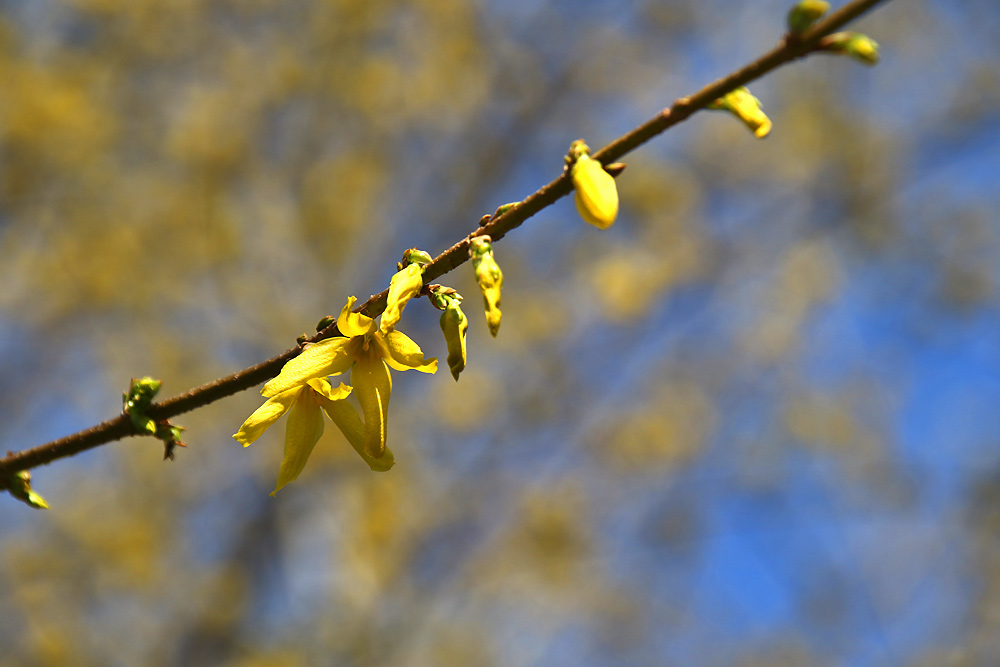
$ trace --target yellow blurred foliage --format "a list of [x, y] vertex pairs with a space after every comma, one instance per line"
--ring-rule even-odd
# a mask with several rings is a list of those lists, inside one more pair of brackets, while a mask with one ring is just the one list
[[655, 388], [638, 408], [614, 414], [590, 439], [590, 446], [594, 453], [611, 468], [624, 473], [659, 473], [685, 465], [699, 453], [714, 427], [715, 415], [711, 399], [700, 387], [689, 381], [668, 382]]
[[813, 308], [833, 294], [841, 278], [836, 258], [823, 241], [806, 239], [798, 242], [789, 248], [777, 269], [771, 277], [756, 309], [756, 319], [750, 329], [745, 333], [744, 344], [750, 354], [761, 361], [772, 362], [782, 357], [801, 340], [801, 329]]
[[0, 142], [12, 150], [24, 153], [27, 159], [48, 161], [57, 169], [79, 169], [108, 147], [115, 134], [115, 116], [97, 95], [102, 83], [98, 64], [85, 62], [59, 63], [50, 68], [0, 59]]
[[[510, 581], [515, 578], [522, 581], [525, 587], [539, 587], [544, 593], [580, 585], [581, 568], [586, 566], [593, 550], [593, 538], [588, 520], [587, 498], [579, 487], [571, 482], [560, 482], [543, 489], [530, 489], [522, 495], [516, 514], [500, 539], [498, 546], [487, 559], [490, 563], [482, 572], [482, 586], [492, 588], [491, 582]], [[508, 593], [516, 593], [520, 587], [514, 587]]]

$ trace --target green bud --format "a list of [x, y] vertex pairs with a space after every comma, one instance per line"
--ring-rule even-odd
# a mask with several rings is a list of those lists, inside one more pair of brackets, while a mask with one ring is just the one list
[[420, 265], [421, 267], [431, 263], [433, 259], [429, 253], [420, 250], [416, 248], [412, 248], [405, 251], [404, 252], [401, 264], [401, 268], [414, 264]]
[[861, 33], [851, 32], [840, 32], [828, 36], [820, 42], [820, 47], [829, 52], [849, 56], [867, 65], [875, 65], [879, 60], [879, 46], [873, 39]]
[[625, 163], [616, 162], [604, 165], [604, 169], [607, 173], [613, 177], [617, 177], [624, 171], [627, 166]]
[[511, 202], [498, 207], [492, 217], [494, 218], [499, 217], [520, 204], [522, 202]]
[[5, 480], [0, 481], [0, 490], [6, 489], [12, 496], [34, 508], [39, 509], [48, 509], [49, 506], [43, 497], [33, 491], [31, 487], [31, 476], [29, 471], [20, 471], [10, 476]]
[[445, 310], [454, 299], [461, 303], [463, 298], [457, 291], [452, 288], [437, 284], [428, 285], [428, 296], [430, 301], [434, 307], [440, 310]]
[[331, 315], [327, 315], [322, 318], [316, 325], [316, 332], [322, 331], [331, 325], [336, 321], [336, 317]]
[[147, 376], [139, 379], [132, 378], [129, 391], [129, 398], [139, 402], [144, 402], [148, 405], [152, 400], [161, 388], [162, 382]]
[[829, 3], [823, 0], [802, 0], [790, 10], [787, 17], [789, 32], [794, 35], [800, 35], [808, 30], [815, 22], [829, 11]]
[[156, 426], [154, 421], [145, 415], [145, 411], [149, 408], [153, 399], [161, 387], [162, 382], [147, 376], [139, 379], [132, 378], [128, 392], [123, 394], [123, 411], [128, 414], [135, 428], [139, 431], [152, 435], [156, 435]]
[[567, 154], [564, 159], [567, 169], [573, 165], [581, 156], [585, 155], [589, 156], [591, 151], [590, 148], [583, 139], [579, 139], [572, 142]]
[[470, 257], [473, 261], [487, 254], [492, 254], [492, 238], [488, 235], [482, 235], [471, 238], [470, 241]]

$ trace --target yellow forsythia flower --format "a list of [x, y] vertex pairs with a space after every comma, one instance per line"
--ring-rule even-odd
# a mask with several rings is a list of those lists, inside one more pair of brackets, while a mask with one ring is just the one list
[[492, 337], [496, 337], [501, 323], [502, 314], [500, 309], [503, 274], [493, 255], [491, 239], [487, 234], [471, 238], [470, 255], [474, 266], [475, 276], [483, 297], [486, 320]]
[[761, 109], [759, 100], [751, 94], [747, 87], [740, 87], [728, 93], [709, 105], [709, 109], [729, 111], [740, 119], [759, 138], [765, 138], [769, 133], [773, 124]]
[[618, 195], [614, 178], [606, 172], [600, 162], [590, 157], [590, 149], [583, 140], [577, 140], [571, 145], [567, 159], [571, 163], [570, 172], [575, 191], [575, 201], [578, 211], [585, 221], [601, 229], [606, 229], [614, 223], [618, 209]]
[[[285, 413], [289, 414], [286, 426], [284, 452], [274, 493], [297, 478], [304, 468], [313, 449], [324, 431], [323, 410], [329, 415], [356, 448], [363, 444], [350, 434], [351, 423], [343, 415], [341, 403], [354, 413], [353, 407], [343, 401], [353, 389], [343, 383], [335, 390], [325, 377], [314, 377], [289, 386], [282, 391], [271, 394], [266, 402], [248, 418], [233, 437], [245, 447], [254, 442]], [[368, 461], [374, 469], [389, 469], [381, 464]]]
[[[350, 371], [353, 394], [359, 401], [364, 418], [363, 456], [380, 460], [389, 453], [386, 447], [387, 413], [392, 384], [389, 368], [400, 370], [414, 369], [427, 373], [436, 373], [437, 359], [425, 359], [418, 345], [400, 331], [393, 330], [383, 334], [372, 318], [351, 311], [356, 301], [352, 295], [337, 319], [337, 328], [344, 335], [326, 339], [309, 347], [286, 364], [279, 375], [266, 384], [261, 393], [267, 397], [274, 397], [313, 378], [336, 375]], [[337, 422], [350, 441], [349, 429]], [[336, 423], [336, 416], [328, 411]]]

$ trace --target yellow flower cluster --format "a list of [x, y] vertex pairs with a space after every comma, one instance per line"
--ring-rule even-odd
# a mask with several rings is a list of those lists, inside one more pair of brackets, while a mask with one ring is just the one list
[[[326, 339], [307, 347], [296, 357], [286, 363], [278, 376], [266, 383], [261, 392], [268, 400], [246, 420], [234, 438], [247, 447], [283, 415], [289, 413], [285, 437], [285, 451], [275, 491], [297, 478], [324, 429], [323, 412], [336, 424], [352, 446], [374, 471], [388, 470], [395, 462], [392, 453], [386, 446], [387, 414], [392, 385], [389, 369], [402, 370], [414, 369], [427, 373], [436, 373], [437, 359], [426, 359], [418, 345], [400, 331], [394, 329], [384, 332], [366, 315], [351, 312], [357, 298], [351, 296], [337, 319], [337, 328], [342, 335]], [[351, 371], [351, 386], [342, 384], [335, 390], [325, 377], [342, 374]], [[344, 400], [353, 393], [362, 408], [363, 422], [353, 406]], [[403, 306], [396, 301], [392, 304], [401, 311]]]

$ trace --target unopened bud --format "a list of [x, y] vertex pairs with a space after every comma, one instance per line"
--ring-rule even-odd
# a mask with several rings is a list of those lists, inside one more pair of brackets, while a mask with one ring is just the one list
[[456, 298], [451, 297], [447, 306], [441, 316], [440, 325], [445, 338], [448, 350], [447, 364], [456, 382], [466, 365], [466, 335], [468, 327], [468, 319], [460, 307], [461, 297]]
[[154, 421], [146, 416], [145, 412], [151, 404], [153, 399], [160, 389], [162, 382], [147, 376], [139, 379], [133, 378], [130, 383], [129, 391], [123, 394], [123, 411], [128, 414], [133, 424], [138, 431], [152, 435], [156, 435], [156, 426]]
[[829, 3], [823, 0], [800, 0], [789, 12], [787, 18], [789, 32], [794, 35], [800, 35], [808, 30], [815, 22], [829, 11]]
[[751, 94], [747, 87], [740, 87], [728, 93], [710, 104], [707, 108], [715, 110], [723, 110], [728, 111], [737, 117], [759, 138], [765, 138], [769, 133], [772, 127], [771, 121], [761, 109], [759, 100]]
[[38, 509], [48, 509], [49, 506], [43, 497], [33, 491], [31, 487], [31, 473], [25, 470], [13, 474], [5, 480], [0, 479], [0, 490], [6, 489], [12, 496], [32, 507]]
[[503, 274], [493, 255], [491, 240], [488, 235], [471, 238], [470, 247], [470, 255], [473, 263], [476, 279], [483, 297], [485, 315], [490, 332], [493, 337], [497, 335], [501, 321], [502, 315], [500, 308]]
[[571, 146], [566, 159], [571, 160], [570, 175], [576, 192], [575, 201], [578, 212], [585, 221], [601, 229], [606, 229], [614, 223], [618, 209], [618, 195], [614, 178], [606, 171], [600, 162], [590, 157], [589, 148], [582, 140], [576, 140]]
[[849, 56], [867, 65], [875, 65], [879, 60], [879, 46], [873, 39], [861, 33], [853, 32], [840, 32], [828, 36], [819, 43], [822, 49], [830, 52]]

